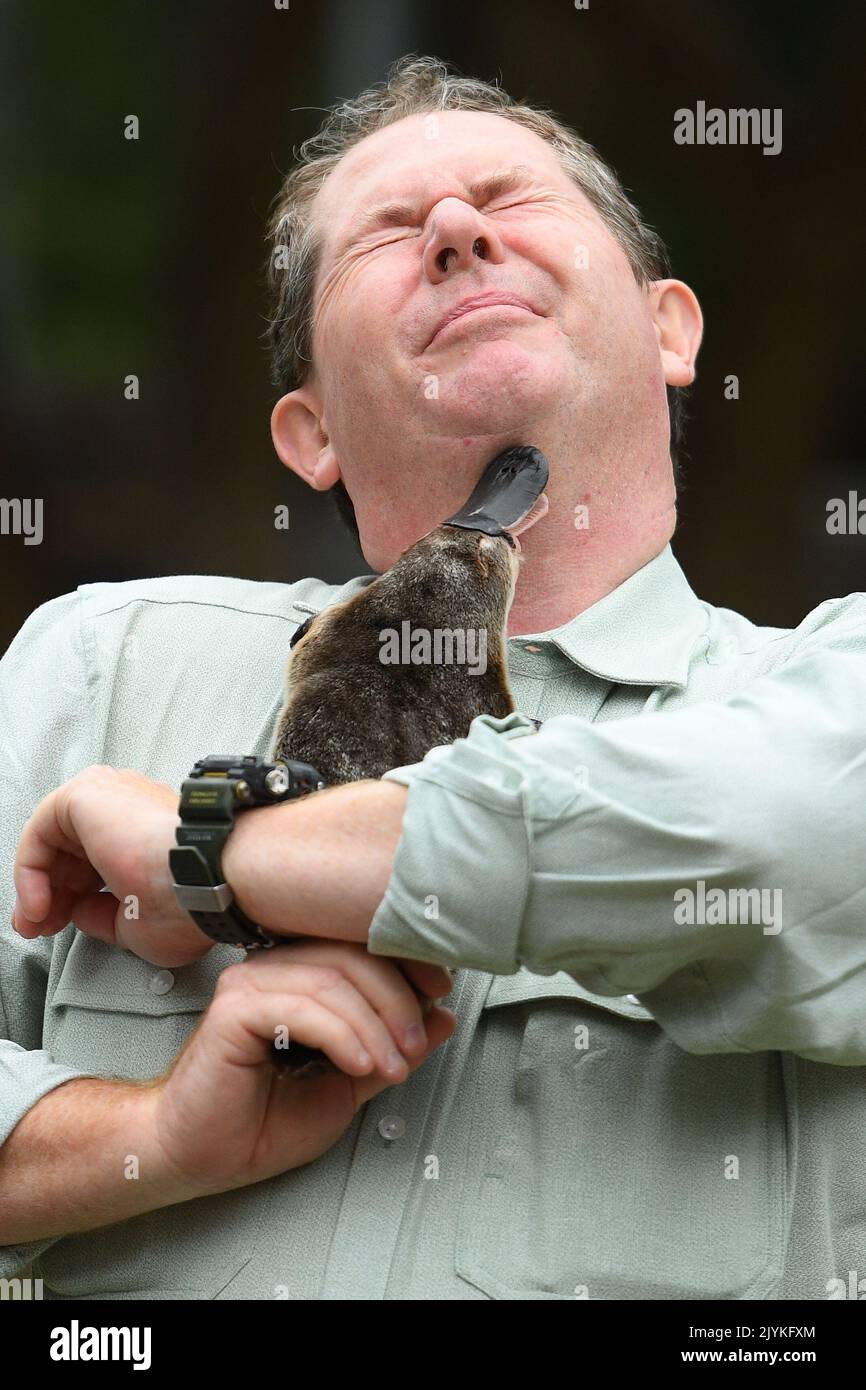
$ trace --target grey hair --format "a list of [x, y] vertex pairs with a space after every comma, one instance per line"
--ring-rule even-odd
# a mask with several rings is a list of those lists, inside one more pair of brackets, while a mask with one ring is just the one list
[[[304, 141], [295, 152], [296, 164], [286, 176], [273, 204], [266, 234], [270, 247], [267, 270], [272, 309], [266, 334], [269, 343], [273, 384], [284, 394], [304, 384], [312, 364], [312, 338], [315, 282], [320, 252], [320, 236], [312, 215], [315, 196], [345, 154], [364, 138], [408, 116], [454, 110], [489, 112], [517, 122], [553, 147], [565, 172], [583, 192], [622, 247], [638, 283], [644, 286], [671, 273], [668, 252], [659, 234], [643, 220], [616, 175], [591, 145], [546, 108], [516, 102], [497, 84], [453, 74], [444, 61], [435, 57], [410, 54], [392, 64], [384, 81], [368, 87], [357, 96], [331, 107], [318, 131]], [[676, 466], [683, 425], [682, 392], [668, 387], [672, 456]]]

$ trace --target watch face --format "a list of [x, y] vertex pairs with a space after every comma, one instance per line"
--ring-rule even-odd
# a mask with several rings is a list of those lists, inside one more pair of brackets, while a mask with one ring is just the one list
[[287, 769], [284, 764], [278, 764], [265, 776], [265, 783], [269, 790], [275, 795], [280, 795], [286, 792], [289, 786], [288, 773]]

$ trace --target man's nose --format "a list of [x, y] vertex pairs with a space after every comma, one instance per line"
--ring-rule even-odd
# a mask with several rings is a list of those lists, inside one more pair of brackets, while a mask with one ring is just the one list
[[431, 282], [439, 283], [459, 270], [469, 270], [478, 260], [487, 260], [499, 265], [505, 258], [504, 248], [496, 231], [475, 208], [458, 198], [450, 197], [444, 199], [430, 211], [428, 237], [423, 259], [425, 273]]

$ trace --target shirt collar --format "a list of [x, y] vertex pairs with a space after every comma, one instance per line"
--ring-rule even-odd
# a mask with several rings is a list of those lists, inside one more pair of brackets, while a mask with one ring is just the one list
[[[692, 590], [668, 543], [662, 551], [607, 595], [563, 625], [546, 631], [509, 639], [518, 645], [550, 643], [591, 674], [621, 684], [686, 686], [691, 657], [698, 639], [709, 627], [708, 611]], [[356, 577], [339, 587], [327, 586], [327, 598], [318, 604], [301, 602], [294, 605], [306, 613], [319, 613], [323, 607], [349, 599], [378, 577], [372, 574]]]
[[692, 590], [669, 544], [654, 558], [599, 601], [561, 626], [538, 634], [521, 634], [516, 642], [552, 643], [574, 662], [598, 677], [625, 684], [686, 686], [691, 659], [696, 643], [709, 626], [709, 613]]

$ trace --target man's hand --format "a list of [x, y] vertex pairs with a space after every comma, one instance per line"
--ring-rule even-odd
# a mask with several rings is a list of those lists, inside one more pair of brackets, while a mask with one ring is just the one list
[[56, 934], [71, 921], [84, 933], [131, 951], [154, 964], [171, 967], [186, 964], [205, 954], [212, 944], [177, 902], [168, 865], [168, 851], [175, 843], [175, 829], [179, 822], [179, 793], [165, 783], [154, 781], [135, 771], [96, 765], [86, 768], [42, 800], [24, 826], [13, 867], [17, 897], [11, 925], [26, 938]]
[[[434, 1005], [428, 1013], [402, 972], [392, 961], [370, 955], [362, 944], [309, 940], [254, 954], [221, 973], [213, 1001], [166, 1076], [154, 1084], [149, 1128], [156, 1152], [152, 1161], [195, 1196], [250, 1184], [310, 1162], [329, 1149], [345, 1130], [360, 1106], [388, 1086], [401, 1082], [453, 1033], [457, 1021], [451, 1011]], [[326, 1052], [339, 1071], [303, 1078], [277, 1075], [271, 1060], [271, 1046], [285, 1028], [289, 1038]]]
[[[213, 944], [176, 901], [168, 859], [179, 820], [179, 793], [132, 770], [95, 765], [83, 770], [40, 802], [21, 833], [14, 870], [17, 899], [11, 925], [24, 937], [56, 934], [71, 921], [86, 934], [125, 948], [156, 965], [176, 968], [200, 958]], [[222, 852], [223, 871], [242, 911], [275, 935], [363, 941], [387, 886], [402, 829], [407, 789], [392, 782], [370, 781], [334, 788], [282, 804], [253, 809], [239, 816]]]
[[[73, 1078], [33, 1104], [0, 1148], [0, 1244], [10, 1246], [87, 1231], [209, 1194], [230, 1190], [309, 1163], [338, 1141], [360, 1106], [388, 1086], [402, 1081], [454, 1032], [454, 1014], [417, 997], [393, 962], [369, 955], [363, 945], [306, 940], [257, 954], [223, 972], [212, 1004], [165, 1074], [144, 1082], [88, 1078]], [[270, 1051], [285, 1029], [289, 1040], [321, 1047], [340, 1070], [299, 1078], [277, 1073]], [[140, 1159], [139, 1181], [125, 1181], [129, 1153]], [[446, 977], [436, 993], [445, 994], [451, 984]], [[389, 1056], [398, 1050], [406, 1061]]]
[[[153, 964], [176, 969], [201, 957], [214, 945], [176, 901], [168, 860], [179, 819], [179, 794], [165, 783], [154, 781], [135, 771], [96, 765], [86, 768], [41, 801], [23, 829], [13, 869], [17, 898], [11, 925], [25, 938], [57, 934], [71, 921], [85, 934], [128, 950]], [[358, 888], [370, 897], [370, 887], [352, 864], [350, 850], [338, 848], [334, 862], [322, 866], [309, 851], [288, 874], [281, 865], [278, 850], [285, 843], [293, 854], [299, 845], [297, 831], [289, 839], [285, 823], [272, 820], [279, 808], [264, 808], [244, 814], [228, 838], [249, 851], [234, 859], [239, 872], [246, 868], [255, 883], [269, 872], [273, 881], [261, 884], [277, 905], [288, 881], [293, 884], [293, 902], [300, 891], [300, 874], [307, 868], [313, 876], [307, 892], [335, 891], [342, 906]], [[426, 962], [395, 959], [408, 981], [431, 997], [443, 997], [451, 986], [447, 971]], [[358, 835], [358, 815], [351, 802], [340, 818], [354, 827], [359, 854], [366, 866], [374, 857], [382, 833], [381, 814]], [[327, 931], [327, 905], [312, 897], [309, 916], [316, 919], [315, 937]], [[390, 859], [379, 848], [380, 876], [387, 876]], [[292, 922], [285, 935], [304, 935], [304, 922]], [[368, 922], [376, 906], [372, 897], [365, 910]], [[263, 815], [268, 822], [256, 828], [248, 823]], [[313, 827], [316, 842], [330, 834]], [[399, 821], [395, 821], [390, 840], [399, 833]], [[258, 842], [266, 841], [264, 852], [256, 854]], [[279, 933], [279, 919], [270, 928]]]

